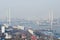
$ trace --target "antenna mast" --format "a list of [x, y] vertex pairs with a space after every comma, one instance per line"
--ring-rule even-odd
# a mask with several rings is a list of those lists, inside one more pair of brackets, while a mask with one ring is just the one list
[[[52, 30], [53, 26], [53, 11], [50, 10], [49, 15], [50, 26], [50, 30]], [[51, 35], [49, 40], [53, 40], [53, 33], [51, 31], [50, 35]]]
[[8, 24], [10, 27], [11, 23], [11, 13], [9, 12], [11, 12], [9, 7], [8, 12]]

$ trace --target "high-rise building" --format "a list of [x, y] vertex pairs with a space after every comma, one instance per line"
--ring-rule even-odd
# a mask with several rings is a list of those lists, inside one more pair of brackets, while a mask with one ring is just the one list
[[5, 26], [1, 25], [3, 26], [0, 26], [1, 35], [0, 36], [0, 40], [5, 40]]

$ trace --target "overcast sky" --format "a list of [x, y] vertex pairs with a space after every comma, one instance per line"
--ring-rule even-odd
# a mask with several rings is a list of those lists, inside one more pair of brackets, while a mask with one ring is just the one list
[[60, 0], [0, 0], [0, 19], [6, 18], [7, 14], [8, 15], [7, 11], [9, 7], [11, 10], [11, 18], [15, 18], [28, 19], [26, 18], [30, 19], [34, 19], [45, 18], [43, 19], [48, 18], [49, 14], [49, 9], [52, 9], [54, 14], [54, 17], [60, 17]]

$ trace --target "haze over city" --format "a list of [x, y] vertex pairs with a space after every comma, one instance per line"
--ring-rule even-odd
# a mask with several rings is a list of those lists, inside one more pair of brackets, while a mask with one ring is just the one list
[[60, 0], [0, 0], [0, 19], [3, 19], [7, 17], [8, 13], [6, 12], [8, 12], [8, 8], [10, 8], [11, 13], [10, 11], [11, 14], [11, 18], [15, 18], [28, 19], [26, 18], [31, 19], [37, 19], [41, 18], [45, 19], [46, 18], [47, 19], [49, 15], [49, 9], [52, 9], [54, 14], [54, 17], [58, 18], [59, 16], [60, 18], [59, 14], [60, 16]]
[[60, 0], [0, 0], [0, 40], [60, 40], [60, 30], [59, 32], [60, 28]]

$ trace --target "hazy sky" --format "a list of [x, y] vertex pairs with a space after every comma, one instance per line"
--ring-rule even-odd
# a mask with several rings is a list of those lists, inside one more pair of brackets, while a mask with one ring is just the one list
[[43, 19], [48, 18], [49, 14], [49, 9], [52, 9], [54, 13], [54, 17], [60, 17], [60, 0], [0, 0], [0, 19], [6, 18], [7, 14], [8, 15], [7, 11], [9, 7], [11, 10], [11, 18], [17, 18], [28, 19], [26, 18], [30, 19], [34, 19], [43, 18], [45, 18]]

